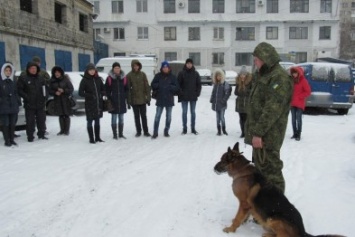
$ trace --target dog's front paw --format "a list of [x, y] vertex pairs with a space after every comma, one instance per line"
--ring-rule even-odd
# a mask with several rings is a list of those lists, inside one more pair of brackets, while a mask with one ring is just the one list
[[226, 227], [222, 230], [227, 233], [234, 232], [236, 231], [236, 228], [233, 228], [232, 226], [230, 227]]

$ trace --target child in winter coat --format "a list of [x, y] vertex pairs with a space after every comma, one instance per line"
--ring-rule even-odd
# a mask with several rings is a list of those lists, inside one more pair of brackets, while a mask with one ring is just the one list
[[291, 104], [292, 125], [293, 129], [293, 135], [291, 138], [296, 140], [297, 141], [301, 140], [302, 124], [302, 117], [303, 111], [305, 108], [306, 98], [311, 94], [311, 90], [307, 80], [304, 76], [303, 68], [299, 67], [293, 67], [290, 69], [291, 75], [292, 77], [294, 82], [293, 93]]
[[231, 87], [225, 80], [225, 76], [224, 72], [220, 69], [216, 69], [214, 73], [213, 74], [213, 84], [214, 84], [211, 97], [210, 99], [210, 103], [212, 103], [212, 110], [216, 111], [217, 129], [218, 133], [217, 134], [219, 137], [221, 134], [221, 129], [222, 127], [223, 134], [227, 135], [224, 115], [227, 108], [227, 101], [229, 98], [231, 94]]

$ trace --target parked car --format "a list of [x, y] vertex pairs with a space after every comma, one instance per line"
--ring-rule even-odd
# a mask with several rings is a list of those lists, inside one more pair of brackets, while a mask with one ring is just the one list
[[236, 85], [236, 78], [238, 75], [238, 73], [232, 70], [226, 70], [225, 73], [225, 81], [227, 81], [232, 87], [232, 85]]
[[296, 64], [292, 62], [288, 62], [282, 61], [278, 63], [286, 70], [293, 66], [294, 65]]
[[209, 69], [197, 69], [195, 70], [199, 73], [201, 80], [201, 84], [213, 85], [212, 84], [211, 70]]
[[306, 107], [315, 107], [335, 109], [341, 115], [347, 114], [349, 109], [352, 107], [354, 98], [354, 75], [349, 65], [343, 64], [320, 62], [309, 62], [305, 63], [297, 64], [295, 66], [303, 67], [305, 76], [308, 81], [311, 88], [311, 95], [307, 98]]

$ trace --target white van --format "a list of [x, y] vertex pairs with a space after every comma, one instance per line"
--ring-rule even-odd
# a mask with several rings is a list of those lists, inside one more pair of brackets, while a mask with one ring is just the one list
[[131, 61], [135, 59], [139, 61], [142, 65], [142, 70], [147, 76], [149, 83], [150, 84], [154, 77], [157, 72], [157, 63], [156, 58], [152, 57], [143, 57], [137, 56], [139, 57], [115, 57], [103, 58], [98, 61], [96, 65], [96, 67], [99, 72], [103, 72], [108, 73], [112, 69], [112, 65], [115, 61], [116, 62], [120, 63], [121, 67], [121, 71], [122, 69], [126, 75], [132, 70], [131, 63]]

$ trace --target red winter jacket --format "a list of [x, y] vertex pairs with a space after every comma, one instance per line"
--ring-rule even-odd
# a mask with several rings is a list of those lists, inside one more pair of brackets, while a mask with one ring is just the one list
[[291, 106], [299, 108], [303, 110], [305, 109], [306, 98], [311, 94], [311, 90], [307, 80], [304, 76], [304, 72], [302, 68], [300, 67], [293, 67], [290, 69], [291, 75], [291, 77], [293, 72], [297, 72], [298, 74], [298, 80], [293, 78], [294, 82], [293, 94], [291, 104]]

